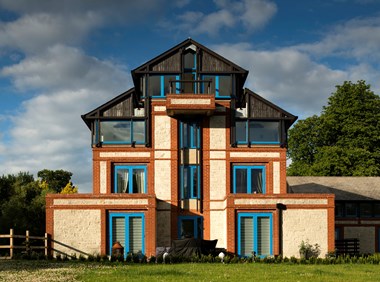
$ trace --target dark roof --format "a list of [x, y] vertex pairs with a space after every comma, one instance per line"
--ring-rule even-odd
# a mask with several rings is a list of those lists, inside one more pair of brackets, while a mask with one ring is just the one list
[[326, 177], [300, 176], [294, 177], [289, 176], [287, 179], [289, 193], [319, 193], [323, 194], [330, 193], [335, 195], [335, 200], [349, 201], [372, 200], [380, 200], [380, 177]]

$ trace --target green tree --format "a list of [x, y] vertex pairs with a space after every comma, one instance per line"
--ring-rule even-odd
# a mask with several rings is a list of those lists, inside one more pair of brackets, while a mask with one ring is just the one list
[[298, 122], [289, 132], [288, 155], [292, 161], [288, 169], [288, 175], [337, 176], [380, 176], [380, 97], [372, 92], [369, 85], [362, 81], [356, 83], [346, 82], [336, 88], [336, 92], [329, 98], [328, 105], [324, 107], [320, 116], [313, 116]]
[[40, 171], [39, 171], [37, 175], [41, 180], [43, 182], [47, 183], [47, 184], [49, 188], [57, 193], [60, 193], [65, 186], [69, 183], [72, 175], [72, 173], [67, 171], [61, 170], [51, 170], [45, 169]]

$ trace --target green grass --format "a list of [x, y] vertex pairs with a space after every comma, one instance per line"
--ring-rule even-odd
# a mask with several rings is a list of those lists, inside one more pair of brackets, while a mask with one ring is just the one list
[[380, 265], [360, 264], [320, 265], [282, 264], [265, 264], [261, 263], [239, 264], [206, 264], [202, 263], [192, 264], [136, 264], [114, 263], [80, 262], [28, 261], [0, 261], [0, 281], [106, 281], [175, 281], [179, 282], [186, 281], [261, 281], [265, 280], [280, 281], [380, 281]]

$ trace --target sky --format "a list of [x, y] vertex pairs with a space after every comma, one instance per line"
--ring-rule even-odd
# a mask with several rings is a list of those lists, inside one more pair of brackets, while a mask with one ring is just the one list
[[29, 172], [35, 175], [42, 169], [63, 169], [73, 173], [72, 181], [82, 193], [92, 192], [92, 158], [90, 132], [80, 117], [133, 86], [130, 71], [190, 37], [249, 71], [246, 87], [301, 119], [320, 114], [329, 97], [335, 90], [335, 86], [347, 81], [365, 80], [376, 94], [380, 94], [380, 0], [156, 0], [0, 0], [0, 175], [15, 174], [19, 172]]

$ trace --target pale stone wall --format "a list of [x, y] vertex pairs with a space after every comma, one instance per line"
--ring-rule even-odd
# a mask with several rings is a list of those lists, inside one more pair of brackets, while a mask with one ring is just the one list
[[63, 206], [61, 205], [70, 206], [83, 206], [96, 205], [100, 206], [107, 205], [145, 205], [149, 204], [147, 199], [90, 199], [86, 198], [82, 199], [67, 199], [63, 198], [61, 199], [54, 199], [54, 205], [57, 206]]
[[276, 152], [231, 152], [230, 155], [231, 158], [235, 157], [238, 158], [278, 158], [280, 157], [280, 153]]
[[210, 211], [210, 240], [218, 239], [217, 246], [219, 248], [226, 248], [227, 246], [227, 233], [226, 235], [227, 229], [227, 218], [226, 211], [224, 210], [222, 211]]
[[162, 211], [157, 211], [157, 221], [156, 225], [157, 231], [157, 247], [170, 247], [171, 245], [171, 227], [170, 210], [168, 211], [164, 210]]
[[320, 257], [323, 257], [328, 251], [328, 221], [327, 210], [311, 209], [289, 209], [284, 211], [283, 212], [283, 224], [282, 228], [283, 232], [283, 252], [284, 256], [289, 257], [294, 256], [299, 258], [299, 246], [303, 240], [308, 242], [313, 245], [317, 243], [319, 244], [321, 252]]
[[359, 245], [360, 247], [359, 252], [362, 253], [375, 253], [375, 227], [355, 227], [349, 226], [351, 227], [345, 227], [344, 230], [344, 237], [347, 238], [355, 238], [359, 239]]
[[214, 116], [210, 117], [210, 150], [215, 149], [225, 149], [226, 147], [226, 123], [225, 119], [227, 119], [223, 116]]
[[157, 199], [164, 200], [171, 200], [171, 161], [169, 160], [155, 160], [154, 186], [155, 192]]
[[107, 193], [107, 163], [105, 161], [101, 161], [100, 164], [100, 193], [103, 194]]
[[281, 203], [287, 205], [327, 205], [329, 200], [325, 199], [286, 199], [280, 198], [278, 199], [235, 199], [234, 202], [235, 205], [259, 205], [274, 204]]
[[[69, 210], [54, 210], [54, 235], [53, 239], [58, 242], [71, 247], [72, 249], [62, 246], [57, 243], [54, 243], [54, 248], [69, 255], [76, 253], [77, 257], [82, 252], [91, 255], [100, 254], [101, 249], [101, 214], [100, 210]], [[81, 251], [79, 252], [75, 251], [74, 249]]]
[[166, 116], [157, 116], [155, 117], [154, 136], [154, 145], [155, 149], [170, 149], [171, 145], [171, 134], [170, 117]]
[[223, 199], [226, 195], [226, 162], [223, 160], [210, 160], [210, 199], [212, 200]]
[[150, 152], [100, 152], [99, 155], [102, 158], [140, 158], [138, 157], [145, 158], [149, 158], [150, 156]]
[[280, 192], [280, 162], [273, 162], [273, 194], [279, 194]]

